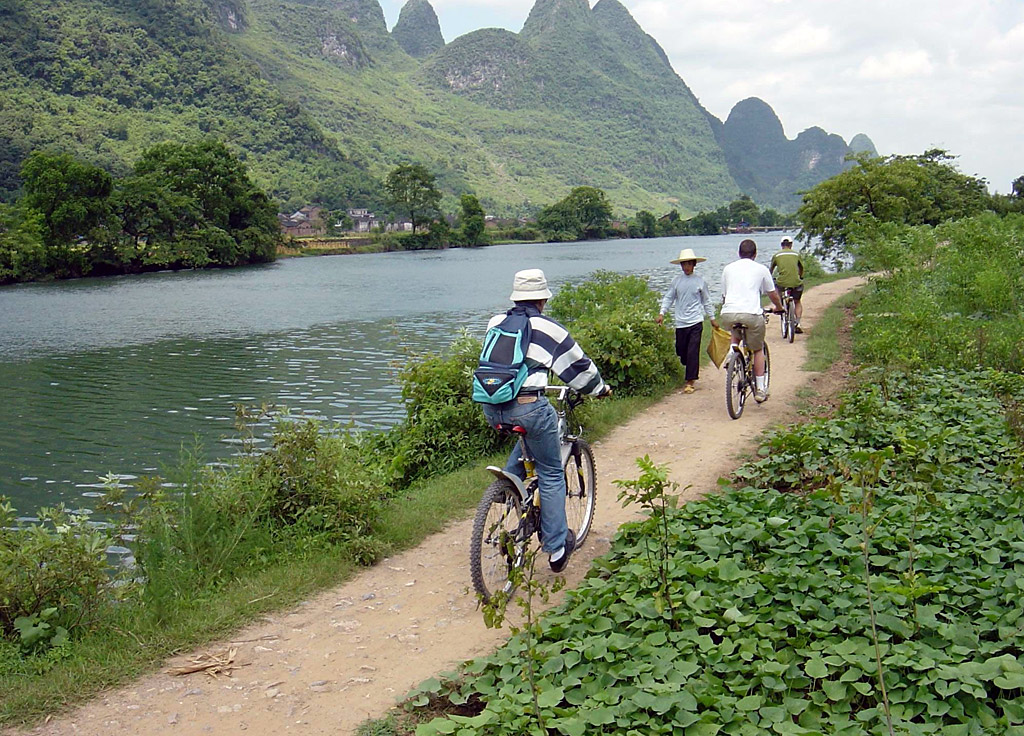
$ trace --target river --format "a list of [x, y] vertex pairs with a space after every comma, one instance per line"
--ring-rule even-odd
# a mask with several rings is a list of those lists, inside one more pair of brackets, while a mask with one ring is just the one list
[[[554, 292], [565, 282], [579, 282], [598, 269], [645, 276], [660, 293], [679, 269], [667, 262], [687, 246], [709, 259], [698, 267], [716, 297], [722, 266], [734, 258], [741, 235], [557, 244], [506, 245], [486, 248], [286, 259], [268, 265], [221, 271], [190, 271], [0, 288], [0, 495], [7, 496], [24, 519], [31, 520], [37, 508], [63, 503], [73, 509], [91, 510], [103, 494], [101, 478], [112, 473], [128, 485], [142, 475], [162, 475], [179, 461], [183, 448], [197, 448], [204, 462], [226, 461], [239, 450], [234, 429], [235, 405], [273, 404], [300, 415], [366, 428], [386, 428], [404, 416], [394, 366], [412, 354], [444, 349], [462, 327], [480, 336], [488, 317], [507, 308], [513, 273], [523, 268], [542, 267]], [[767, 262], [783, 234], [760, 235], [760, 261]]]

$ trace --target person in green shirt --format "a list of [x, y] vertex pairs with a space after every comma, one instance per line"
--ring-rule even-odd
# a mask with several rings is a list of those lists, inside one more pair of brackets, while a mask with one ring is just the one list
[[793, 243], [790, 238], [786, 237], [781, 240], [781, 250], [772, 257], [770, 268], [777, 288], [781, 292], [788, 290], [794, 299], [796, 322], [795, 333], [803, 333], [799, 325], [803, 312], [802, 302], [804, 265], [798, 252], [793, 251]]

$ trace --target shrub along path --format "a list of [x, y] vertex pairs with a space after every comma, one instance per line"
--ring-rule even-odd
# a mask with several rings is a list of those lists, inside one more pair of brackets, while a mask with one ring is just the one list
[[[245, 732], [262, 736], [287, 732], [306, 734], [350, 734], [367, 718], [382, 716], [409, 690], [436, 673], [454, 669], [459, 662], [490, 652], [507, 637], [507, 630], [487, 630], [469, 588], [467, 556], [470, 522], [463, 519], [410, 551], [388, 558], [347, 583], [241, 631], [233, 639], [169, 661], [165, 669], [28, 731], [32, 734], [102, 736], [112, 733], [197, 735]], [[739, 421], [730, 420], [725, 409], [723, 372], [705, 365], [695, 394], [674, 393], [594, 445], [598, 474], [598, 507], [594, 529], [565, 572], [570, 586], [582, 579], [592, 558], [604, 554], [618, 526], [636, 516], [635, 510], [620, 508], [613, 480], [637, 478], [636, 458], [647, 453], [657, 464], [667, 464], [685, 499], [716, 489], [716, 479], [733, 471], [766, 427], [795, 420], [798, 388], [835, 379], [799, 370], [806, 357], [805, 336], [790, 344], [780, 341], [777, 318], [773, 318], [768, 333], [772, 351], [771, 400], [759, 406], [751, 402]], [[862, 283], [861, 279], [844, 279], [808, 290], [803, 324], [810, 333], [821, 313], [833, 300]], [[200, 665], [204, 656], [221, 666], [183, 676], [171, 672]]]

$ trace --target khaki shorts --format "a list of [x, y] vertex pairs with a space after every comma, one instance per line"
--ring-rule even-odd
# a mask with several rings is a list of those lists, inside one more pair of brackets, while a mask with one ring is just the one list
[[765, 337], [765, 322], [762, 314], [739, 313], [723, 313], [718, 318], [721, 323], [730, 329], [735, 339], [739, 338], [739, 331], [732, 328], [735, 323], [743, 324], [746, 328], [746, 343], [749, 349], [755, 352], [763, 349]]

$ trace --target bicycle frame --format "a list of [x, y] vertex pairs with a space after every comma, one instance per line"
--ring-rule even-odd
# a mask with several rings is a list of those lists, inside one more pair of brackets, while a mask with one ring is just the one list
[[[532, 537], [541, 533], [540, 485], [535, 462], [522, 440], [526, 430], [513, 425], [503, 424], [496, 428], [504, 434], [511, 433], [519, 436], [518, 449], [526, 472], [525, 480], [494, 465], [487, 468], [496, 477], [485, 492], [474, 517], [470, 546], [470, 570], [474, 588], [485, 602], [499, 592], [511, 593], [515, 586], [512, 571], [521, 567]], [[566, 526], [575, 533], [577, 545], [585, 540], [593, 522], [596, 500], [596, 476], [592, 449], [584, 438], [582, 426], [576, 425], [572, 410], [584, 399], [567, 387], [549, 387], [547, 392], [553, 395], [561, 447], [561, 464], [565, 481]]]
[[[518, 444], [526, 473], [525, 481], [517, 475], [497, 466], [487, 466], [487, 470], [497, 477], [506, 479], [513, 483], [524, 503], [524, 508], [529, 504], [540, 507], [539, 490], [536, 485], [537, 479], [534, 459], [523, 441], [522, 434], [513, 430], [519, 437]], [[563, 471], [569, 460], [573, 442], [578, 438], [578, 434], [570, 435], [568, 429], [568, 414], [575, 405], [567, 402], [571, 389], [566, 386], [547, 386], [546, 393], [554, 395], [560, 441], [561, 463]], [[529, 489], [533, 488], [532, 499]]]
[[[737, 419], [742, 415], [747, 399], [754, 391], [756, 383], [753, 362], [753, 353], [746, 344], [746, 327], [738, 323], [731, 327], [740, 331], [740, 342], [732, 344], [725, 363], [726, 373], [726, 405], [731, 419]], [[765, 374], [766, 378], [765, 387], [767, 389], [770, 373], [770, 360], [767, 338], [764, 344]], [[770, 312], [765, 310], [762, 314], [767, 327]], [[741, 369], [741, 374], [737, 377], [737, 361]]]

